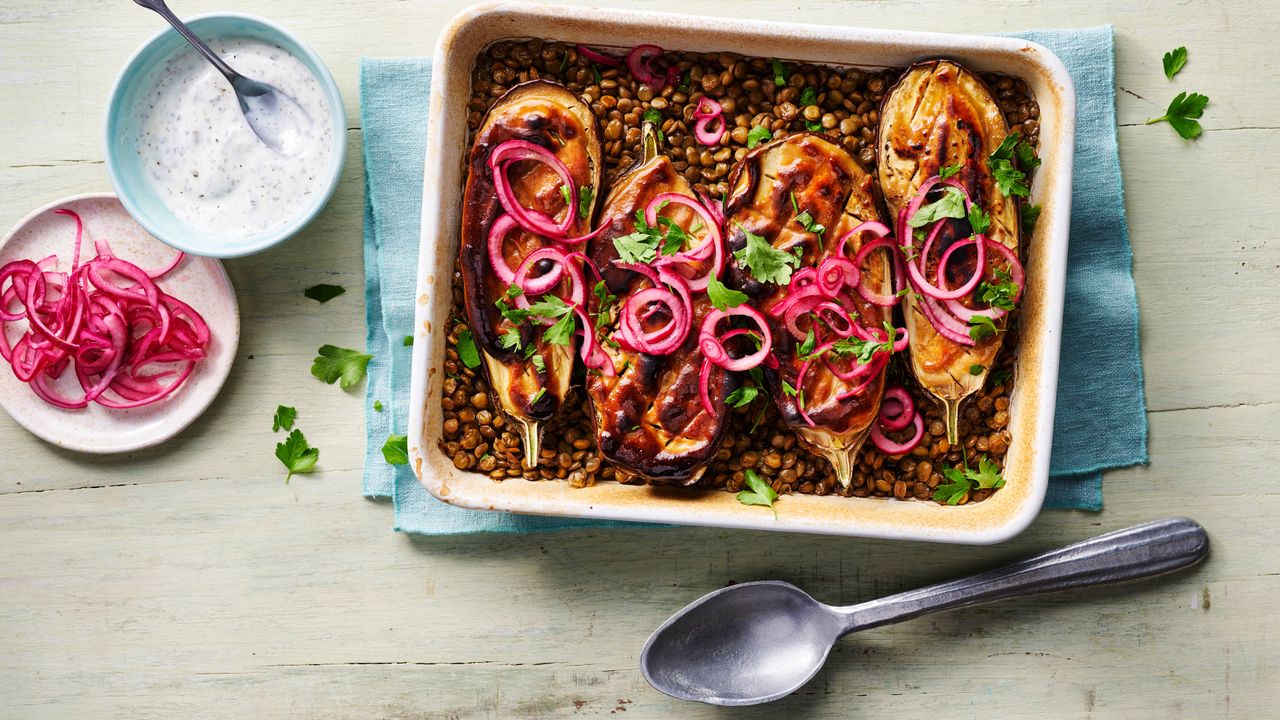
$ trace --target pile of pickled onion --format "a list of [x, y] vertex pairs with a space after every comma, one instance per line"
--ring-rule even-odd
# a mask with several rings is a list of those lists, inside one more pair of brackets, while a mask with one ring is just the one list
[[[165, 292], [156, 282], [175, 269], [185, 256], [180, 252], [165, 268], [150, 272], [114, 255], [106, 240], [95, 241], [96, 257], [80, 263], [83, 223], [76, 213], [61, 209], [55, 212], [73, 218], [77, 226], [69, 271], [58, 271], [59, 258], [54, 254], [39, 260], [19, 259], [0, 267], [0, 354], [9, 364], [14, 374], [46, 402], [64, 409], [82, 409], [92, 402], [113, 409], [137, 408], [154, 403], [176, 392], [191, 375], [197, 363], [206, 356], [211, 331], [197, 310]], [[69, 398], [52, 385], [70, 370], [82, 389]]]

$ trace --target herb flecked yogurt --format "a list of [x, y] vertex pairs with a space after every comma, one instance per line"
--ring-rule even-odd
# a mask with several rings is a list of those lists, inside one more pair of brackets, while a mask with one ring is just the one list
[[146, 175], [171, 213], [199, 232], [231, 239], [245, 239], [280, 229], [305, 212], [325, 188], [335, 141], [329, 119], [330, 107], [319, 81], [297, 58], [276, 45], [253, 39], [231, 37], [210, 40], [207, 44], [241, 75], [269, 84], [293, 99], [303, 117], [297, 127], [304, 137], [286, 139], [287, 154], [277, 153], [264, 144], [249, 126], [229, 82], [209, 63], [190, 48], [176, 54], [157, 70], [149, 92], [135, 110], [138, 136], [135, 145]]

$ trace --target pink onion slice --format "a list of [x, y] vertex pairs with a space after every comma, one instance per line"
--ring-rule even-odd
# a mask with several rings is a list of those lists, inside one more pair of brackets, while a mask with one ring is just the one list
[[[914, 403], [904, 387], [894, 385], [885, 391], [877, 421], [889, 431], [899, 431], [910, 425], [916, 412]], [[896, 413], [891, 409], [894, 405], [897, 409]]]
[[[769, 354], [772, 348], [772, 336], [766, 320], [759, 312], [748, 305], [744, 304], [725, 310], [714, 309], [705, 316], [698, 340], [700, 349], [710, 361], [727, 370], [734, 371], [746, 371], [761, 364]], [[760, 328], [761, 346], [756, 352], [739, 359], [732, 359], [716, 334], [717, 327], [721, 321], [734, 316], [748, 318]]]
[[491, 268], [506, 287], [514, 284], [515, 273], [506, 262], [503, 247], [507, 233], [520, 226], [511, 215], [505, 214], [497, 219], [490, 229], [487, 241], [488, 256]]
[[557, 221], [540, 211], [523, 207], [517, 199], [507, 176], [511, 163], [523, 160], [535, 161], [549, 166], [560, 178], [564, 186], [568, 188], [570, 198], [578, 197], [576, 185], [566, 165], [551, 150], [525, 140], [513, 139], [498, 145], [489, 155], [488, 164], [492, 172], [495, 191], [505, 211], [512, 216], [521, 227], [533, 233], [553, 238], [567, 237], [577, 215], [572, 202], [567, 205], [562, 219]]
[[[562, 251], [552, 247], [543, 247], [527, 255], [514, 274], [511, 284], [518, 286], [526, 296], [542, 294], [553, 288], [560, 280], [564, 273], [565, 255]], [[529, 276], [535, 265], [543, 260], [549, 260], [554, 263], [552, 269], [540, 276], [531, 278]]]
[[875, 447], [887, 455], [893, 456], [908, 453], [920, 443], [924, 433], [924, 425], [922, 416], [917, 413], [912, 417], [911, 422], [915, 427], [914, 433], [911, 439], [903, 443], [898, 443], [885, 436], [879, 424], [873, 424], [870, 431], [870, 436]]
[[647, 44], [642, 44], [634, 47], [627, 55], [625, 59], [627, 68], [636, 80], [642, 83], [649, 84], [655, 79], [659, 77], [653, 67], [653, 62], [663, 54], [663, 49], [657, 45]]
[[622, 59], [614, 56], [605, 54], [592, 49], [584, 45], [580, 44], [576, 46], [577, 52], [583, 57], [592, 62], [609, 67], [617, 67], [622, 65]]

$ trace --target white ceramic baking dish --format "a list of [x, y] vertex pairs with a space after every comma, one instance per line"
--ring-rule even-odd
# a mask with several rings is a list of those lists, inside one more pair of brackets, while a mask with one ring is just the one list
[[[1047, 485], [1055, 401], [1071, 197], [1075, 104], [1074, 86], [1061, 61], [1043, 46], [1016, 39], [750, 21], [623, 10], [516, 3], [474, 5], [455, 18], [443, 32], [435, 53], [425, 166], [412, 380], [408, 437], [412, 467], [427, 490], [442, 501], [468, 508], [579, 517], [979, 544], [1003, 541], [1023, 530], [1040, 510]], [[1032, 200], [1044, 206], [1032, 238], [1024, 238], [1028, 281], [1022, 315], [1022, 338], [1010, 407], [1012, 443], [1006, 458], [1006, 487], [984, 502], [952, 507], [929, 502], [792, 494], [777, 503], [777, 518], [763, 508], [742, 505], [727, 491], [704, 492], [604, 483], [578, 490], [563, 482], [493, 481], [483, 474], [458, 471], [437, 447], [442, 431], [440, 404], [453, 263], [457, 250], [467, 142], [466, 108], [474, 59], [484, 48], [497, 40], [534, 37], [619, 48], [659, 40], [665, 48], [698, 52], [725, 51], [807, 62], [897, 68], [925, 58], [950, 57], [980, 71], [995, 71], [1026, 79], [1041, 106], [1040, 152], [1043, 160], [1032, 189]]]

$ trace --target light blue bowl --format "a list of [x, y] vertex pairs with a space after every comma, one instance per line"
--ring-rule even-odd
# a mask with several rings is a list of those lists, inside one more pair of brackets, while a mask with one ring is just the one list
[[196, 255], [224, 258], [244, 256], [265, 250], [298, 233], [322, 210], [339, 182], [346, 154], [346, 116], [340, 93], [326, 66], [316, 54], [283, 28], [267, 20], [245, 14], [218, 13], [196, 16], [186, 21], [196, 34], [206, 40], [219, 37], [245, 37], [278, 45], [297, 58], [317, 79], [329, 103], [334, 149], [322, 192], [317, 193], [315, 201], [284, 227], [257, 236], [245, 238], [224, 237], [195, 230], [168, 209], [144, 174], [135, 145], [137, 134], [134, 109], [150, 89], [148, 80], [152, 70], [189, 46], [176, 31], [168, 28], [149, 39], [128, 61], [116, 80], [108, 106], [106, 128], [106, 164], [110, 179], [122, 203], [132, 217], [157, 238], [175, 248]]

